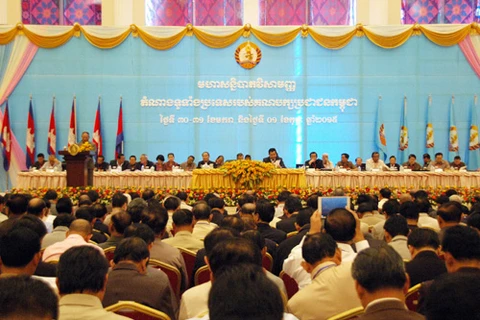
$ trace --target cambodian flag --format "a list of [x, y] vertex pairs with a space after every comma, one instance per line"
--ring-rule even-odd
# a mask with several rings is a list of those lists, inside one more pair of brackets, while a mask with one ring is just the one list
[[122, 104], [122, 100], [121, 98], [120, 104], [118, 120], [117, 134], [116, 137], [115, 156], [115, 160], [119, 156], [117, 155], [125, 153], [123, 151], [124, 140], [123, 125], [123, 113]]
[[55, 112], [55, 97], [53, 98], [52, 109], [50, 119], [49, 129], [48, 136], [48, 143], [47, 150], [49, 155], [55, 155], [56, 153], [56, 135]]
[[95, 120], [93, 132], [93, 143], [95, 144], [96, 148], [97, 156], [99, 155], [103, 155], [102, 151], [102, 145], [101, 124], [100, 103], [100, 99], [99, 99]]
[[377, 111], [375, 130], [374, 140], [381, 159], [385, 161], [386, 160], [387, 152], [387, 142], [385, 132], [385, 127], [381, 111], [382, 109], [381, 104], [382, 106], [382, 99], [383, 98], [379, 97]]
[[11, 138], [12, 134], [11, 129], [9, 117], [8, 106], [8, 100], [7, 100], [2, 126], [1, 137], [0, 141], [1, 139], [4, 167], [5, 171], [8, 171], [10, 166], [11, 156]]
[[32, 99], [30, 99], [27, 127], [26, 138], [26, 164], [27, 168], [29, 168], [34, 165], [35, 159], [35, 128], [33, 110]]
[[69, 131], [68, 138], [68, 147], [70, 147], [72, 145], [77, 143], [76, 132], [77, 132], [76, 127], [76, 98], [74, 97], [72, 104], [71, 114], [70, 121]]

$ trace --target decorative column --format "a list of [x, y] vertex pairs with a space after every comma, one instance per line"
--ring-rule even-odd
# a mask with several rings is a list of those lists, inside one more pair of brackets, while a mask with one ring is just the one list
[[134, 0], [114, 0], [114, 25], [117, 26], [128, 26], [132, 24], [133, 22], [133, 16]]

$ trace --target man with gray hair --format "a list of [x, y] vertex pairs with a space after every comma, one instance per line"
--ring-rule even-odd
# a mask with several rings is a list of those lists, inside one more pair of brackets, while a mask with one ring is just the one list
[[362, 304], [365, 309], [365, 313], [357, 319], [364, 320], [407, 320], [409, 319], [416, 320], [425, 319], [421, 315], [408, 310], [405, 304], [405, 295], [408, 291], [410, 282], [405, 270], [403, 259], [392, 247], [381, 247], [379, 248], [368, 248], [358, 253], [352, 265], [352, 275], [355, 281], [355, 288]]

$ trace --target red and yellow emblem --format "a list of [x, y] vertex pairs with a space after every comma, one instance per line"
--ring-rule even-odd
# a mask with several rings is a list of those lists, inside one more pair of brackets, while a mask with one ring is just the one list
[[251, 69], [255, 67], [260, 61], [262, 57], [262, 53], [260, 49], [256, 44], [250, 42], [246, 42], [240, 45], [239, 45], [235, 52], [235, 59], [238, 64], [242, 67], [246, 69]]

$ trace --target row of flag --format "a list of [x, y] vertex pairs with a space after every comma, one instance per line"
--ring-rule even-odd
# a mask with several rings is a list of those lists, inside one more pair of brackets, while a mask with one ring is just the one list
[[[382, 99], [380, 95], [377, 112], [375, 140], [375, 144], [378, 149], [380, 154], [380, 158], [387, 159], [387, 142], [385, 132], [385, 126], [382, 115], [382, 109], [381, 105]], [[455, 98], [453, 95], [452, 98], [449, 110], [449, 152], [458, 153], [459, 149], [458, 132], [455, 123], [454, 112]], [[477, 115], [476, 111], [477, 101], [477, 97], [475, 94], [473, 105], [471, 109], [471, 122], [469, 136], [469, 151], [472, 151], [480, 149], [480, 144], [478, 134]], [[403, 108], [400, 121], [400, 132], [399, 145], [398, 149], [401, 151], [408, 149], [409, 139], [407, 123], [407, 97], [404, 98]], [[425, 148], [427, 152], [435, 146], [434, 129], [433, 125], [431, 107], [432, 109], [432, 99], [429, 95], [427, 111], [427, 120], [425, 136], [426, 140]], [[403, 162], [407, 160], [405, 153], [401, 152], [402, 159], [399, 159]]]
[[[10, 167], [12, 148], [12, 131], [10, 123], [8, 104], [7, 100], [1, 132], [1, 136], [0, 141], [2, 146], [3, 158], [3, 165], [6, 172]], [[36, 147], [35, 134], [35, 123], [34, 118], [32, 97], [30, 97], [26, 136], [26, 164], [27, 168], [31, 167], [35, 162]], [[103, 155], [103, 149], [101, 125], [101, 100], [99, 96], [94, 125], [92, 142], [96, 147], [96, 155]], [[57, 150], [56, 139], [57, 135], [55, 115], [56, 99], [53, 97], [52, 107], [49, 126], [48, 137], [47, 153], [55, 155]], [[120, 102], [117, 131], [115, 151], [115, 158], [117, 158], [118, 154], [123, 153], [124, 140], [123, 127], [123, 117], [122, 98], [120, 98]], [[68, 146], [77, 143], [76, 103], [76, 97], [74, 97], [72, 103], [68, 139]]]

